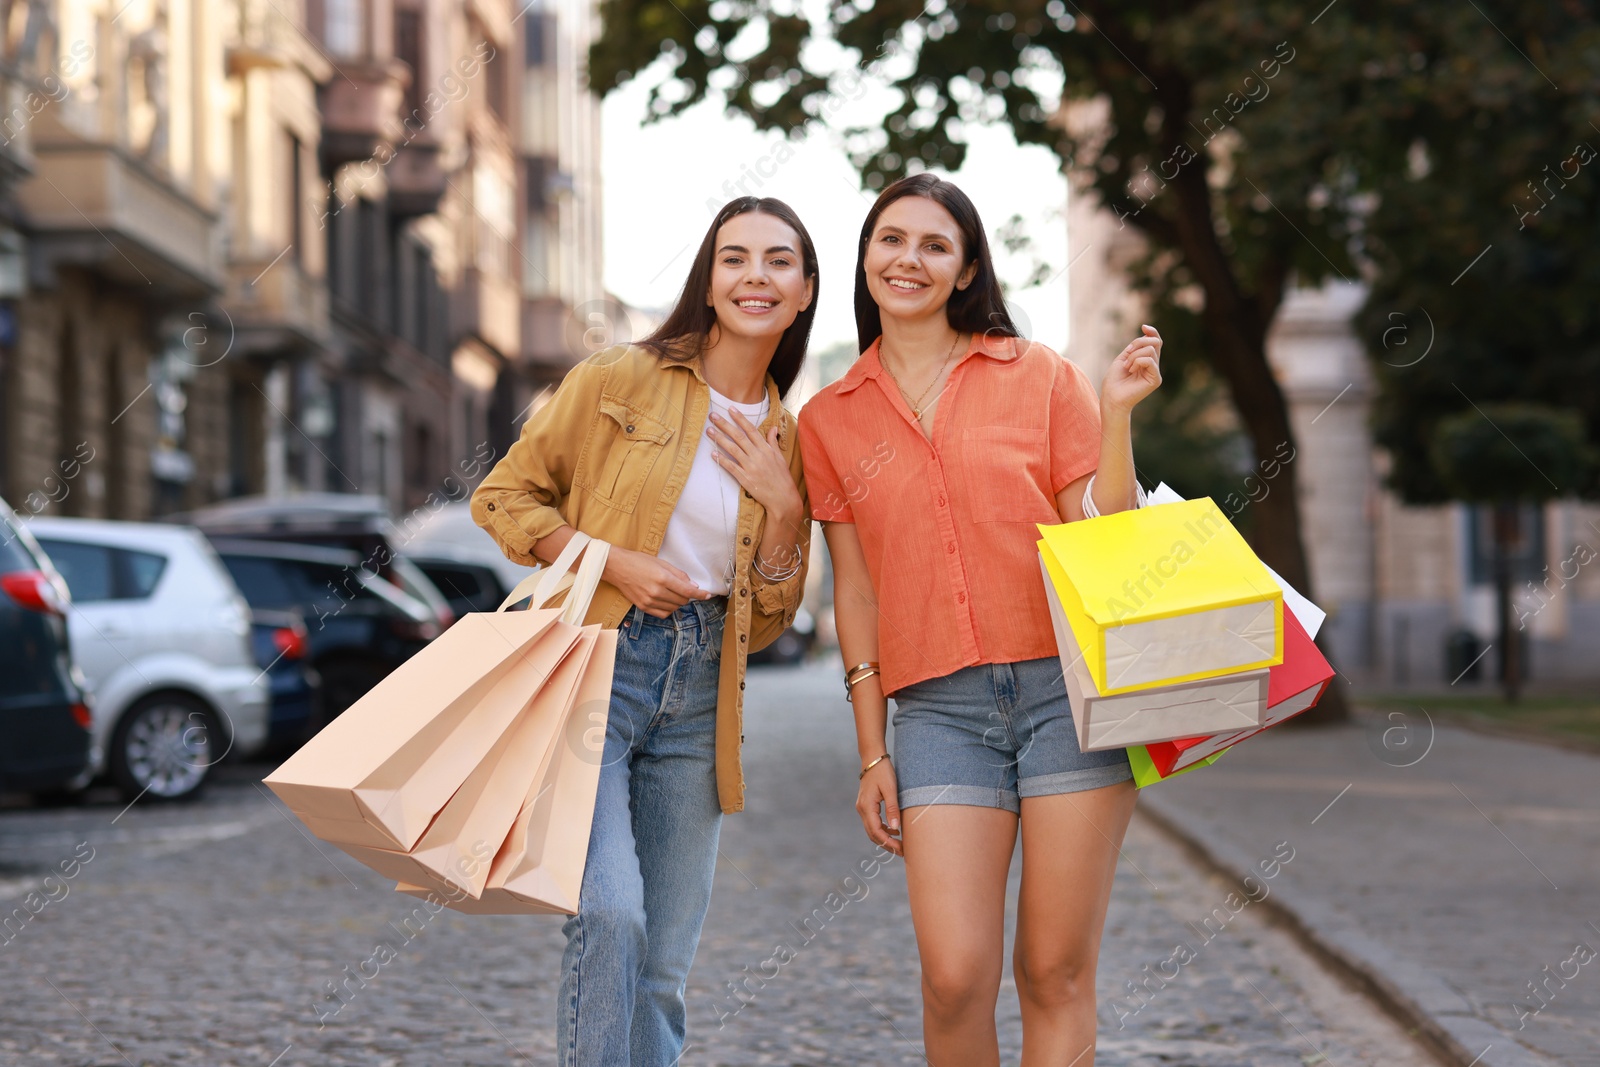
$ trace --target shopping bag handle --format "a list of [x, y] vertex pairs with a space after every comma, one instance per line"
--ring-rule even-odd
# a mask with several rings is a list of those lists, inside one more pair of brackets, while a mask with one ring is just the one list
[[[570, 592], [563, 606], [562, 620], [580, 626], [587, 613], [603, 572], [610, 545], [577, 530], [557, 558], [545, 567], [521, 580], [496, 610], [504, 611], [512, 604], [531, 596], [530, 609], [540, 609], [564, 589], [570, 587]], [[583, 556], [575, 576], [568, 577], [573, 561], [581, 552]]]

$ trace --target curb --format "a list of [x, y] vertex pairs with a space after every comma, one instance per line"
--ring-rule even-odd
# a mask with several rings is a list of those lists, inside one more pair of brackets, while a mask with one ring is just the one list
[[[1257, 904], [1286, 927], [1305, 947], [1422, 1040], [1433, 1054], [1454, 1067], [1559, 1067], [1557, 1062], [1527, 1049], [1501, 1029], [1478, 1016], [1468, 1000], [1436, 974], [1396, 954], [1332, 909], [1303, 892], [1281, 885]], [[1171, 804], [1142, 795], [1136, 811], [1205, 865], [1227, 878], [1238, 882], [1254, 871], [1253, 859]]]

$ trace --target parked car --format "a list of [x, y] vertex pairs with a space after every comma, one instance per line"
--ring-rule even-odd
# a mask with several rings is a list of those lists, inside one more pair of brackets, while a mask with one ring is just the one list
[[95, 771], [105, 770], [126, 796], [176, 799], [194, 794], [224, 756], [247, 757], [263, 748], [268, 728], [268, 685], [251, 651], [248, 608], [204, 536], [192, 528], [164, 524], [40, 517], [29, 525], [72, 591], [68, 625], [73, 651], [95, 694], [93, 730], [105, 758]]
[[252, 609], [296, 611], [306, 622], [309, 663], [320, 677], [323, 707], [328, 718], [336, 716], [442, 631], [434, 610], [361, 566], [363, 557], [354, 551], [300, 544], [215, 537], [211, 544]]
[[301, 616], [295, 612], [253, 608], [250, 613], [252, 649], [257, 666], [265, 673], [270, 691], [269, 748], [292, 750], [314, 733], [319, 723], [321, 679], [310, 660], [308, 631]]
[[455, 618], [447, 600], [416, 565], [402, 555], [398, 543], [401, 534], [389, 517], [387, 504], [381, 497], [333, 493], [307, 493], [284, 497], [243, 497], [209, 506], [180, 517], [202, 529], [208, 536], [308, 544], [356, 551], [360, 565], [429, 607], [440, 629], [449, 628]]
[[442, 593], [457, 618], [468, 612], [494, 611], [511, 591], [512, 585], [506, 584], [499, 570], [479, 553], [442, 544], [430, 544], [407, 550], [406, 555]]
[[70, 605], [69, 588], [23, 524], [12, 519], [12, 509], [0, 498], [0, 790], [50, 793], [78, 783], [85, 775], [93, 758], [90, 708], [84, 677], [71, 660], [67, 615]]

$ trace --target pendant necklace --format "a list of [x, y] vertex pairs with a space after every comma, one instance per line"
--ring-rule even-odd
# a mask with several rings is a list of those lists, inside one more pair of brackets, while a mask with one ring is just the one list
[[[953, 357], [961, 332], [957, 331], [945, 358], [938, 370], [922, 393], [915, 400], [911, 399], [889, 366], [887, 362], [880, 359], [882, 365], [911, 409], [915, 418], [920, 422], [925, 406], [923, 402], [940, 378]], [[936, 401], [943, 391], [942, 387], [938, 393], [931, 400]]]

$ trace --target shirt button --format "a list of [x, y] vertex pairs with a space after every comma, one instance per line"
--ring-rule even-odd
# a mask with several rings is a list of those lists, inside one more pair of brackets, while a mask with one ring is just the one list
[[751, 539], [749, 536], [745, 536], [742, 540], [742, 542], [745, 546], [751, 544]]
[[741, 643], [745, 643], [747, 639], [747, 635], [743, 634], [739, 634], [739, 639]]
[[936, 503], [940, 507], [946, 506], [946, 498], [942, 495], [937, 497]]
[[956, 598], [958, 603], [964, 604], [966, 601], [966, 594], [963, 592], [958, 592]]
[[739, 589], [739, 596], [743, 597], [747, 596], [747, 590], [743, 588]]
[[631, 434], [635, 432], [635, 425], [631, 424], [625, 425], [625, 433]]
[[946, 548], [947, 548], [947, 552], [953, 554], [956, 550], [956, 543], [952, 541], [947, 543]]
[[495, 511], [495, 503], [491, 502], [487, 504], [487, 511]]

